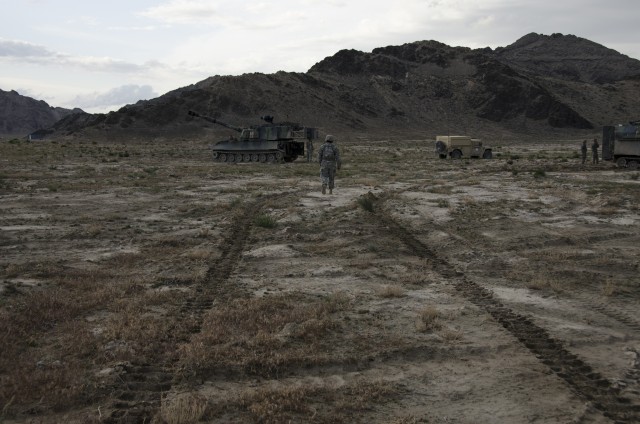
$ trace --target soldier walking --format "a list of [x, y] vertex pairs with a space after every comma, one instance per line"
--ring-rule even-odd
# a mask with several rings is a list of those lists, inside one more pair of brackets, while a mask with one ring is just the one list
[[581, 149], [582, 164], [583, 166], [586, 162], [588, 148], [587, 147], [587, 140], [584, 140], [582, 144]]
[[591, 146], [592, 152], [592, 163], [594, 164], [598, 164], [599, 160], [598, 155], [599, 142], [598, 144], [597, 138], [594, 138], [593, 142]]
[[334, 144], [334, 137], [328, 134], [325, 138], [325, 143], [320, 147], [318, 155], [318, 162], [322, 165], [320, 170], [322, 185], [322, 194], [326, 194], [327, 186], [329, 190], [329, 194], [331, 194], [334, 187], [334, 182], [336, 170], [341, 168], [341, 161], [338, 148]]

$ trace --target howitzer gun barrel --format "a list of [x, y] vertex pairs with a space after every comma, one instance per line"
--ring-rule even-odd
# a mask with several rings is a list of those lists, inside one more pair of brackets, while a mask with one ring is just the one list
[[188, 113], [191, 116], [198, 117], [215, 124], [217, 124], [233, 130], [240, 133], [242, 132], [242, 128], [234, 126], [218, 120], [214, 118], [198, 114], [199, 113], [189, 110]]

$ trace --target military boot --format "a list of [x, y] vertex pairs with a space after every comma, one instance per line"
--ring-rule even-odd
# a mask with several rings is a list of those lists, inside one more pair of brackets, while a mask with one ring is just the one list
[[326, 185], [322, 185], [322, 194], [326, 194]]

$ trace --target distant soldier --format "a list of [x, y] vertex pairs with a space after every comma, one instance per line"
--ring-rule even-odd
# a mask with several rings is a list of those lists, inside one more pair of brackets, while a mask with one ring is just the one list
[[318, 155], [318, 161], [321, 165], [322, 194], [326, 194], [327, 186], [329, 189], [329, 194], [331, 194], [334, 187], [334, 182], [336, 170], [341, 168], [341, 161], [338, 148], [334, 144], [334, 137], [331, 135], [327, 135], [325, 139], [325, 143], [320, 147]]
[[591, 146], [592, 152], [592, 163], [594, 164], [598, 164], [599, 160], [598, 155], [599, 142], [598, 144], [597, 138], [594, 138], [593, 142]]
[[583, 166], [586, 162], [588, 148], [587, 147], [587, 140], [584, 140], [582, 144], [581, 149], [582, 164]]
[[314, 148], [312, 139], [308, 139], [306, 143], [307, 151], [307, 162], [313, 162], [313, 152]]

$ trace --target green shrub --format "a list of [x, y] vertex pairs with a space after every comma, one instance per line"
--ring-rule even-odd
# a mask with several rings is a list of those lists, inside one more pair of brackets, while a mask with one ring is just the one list
[[539, 169], [538, 169], [533, 172], [534, 179], [535, 178], [542, 178], [546, 177], [546, 173], [545, 170]]
[[370, 197], [366, 196], [362, 196], [357, 199], [357, 202], [360, 207], [365, 210], [369, 212], [373, 212], [374, 208], [372, 199]]
[[278, 225], [276, 219], [271, 216], [267, 214], [261, 214], [255, 218], [255, 225], [265, 228], [274, 228]]

